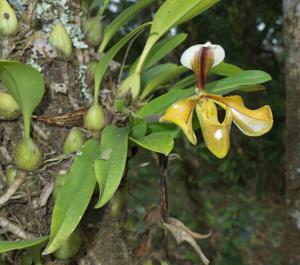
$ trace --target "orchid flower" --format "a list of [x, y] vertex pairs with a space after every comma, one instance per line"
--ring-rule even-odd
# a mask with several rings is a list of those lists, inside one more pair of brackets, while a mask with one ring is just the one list
[[[214, 155], [219, 158], [223, 158], [228, 154], [230, 145], [230, 133], [232, 121], [245, 135], [256, 137], [266, 133], [272, 128], [273, 120], [271, 108], [267, 105], [255, 110], [246, 108], [242, 99], [240, 96], [222, 96], [205, 92], [205, 85], [210, 69], [223, 61], [225, 57], [225, 51], [221, 46], [212, 44], [208, 42], [205, 44], [201, 44], [190, 47], [182, 54], [181, 61], [182, 65], [194, 71], [197, 80], [196, 89], [196, 95], [176, 102], [167, 109], [165, 114], [160, 118], [160, 122], [170, 122], [175, 124], [180, 127], [187, 138], [192, 144], [196, 145], [197, 139], [192, 126], [192, 122], [194, 111], [196, 111], [200, 124], [205, 144]], [[226, 114], [224, 120], [220, 123], [218, 116], [217, 105], [224, 109]]]

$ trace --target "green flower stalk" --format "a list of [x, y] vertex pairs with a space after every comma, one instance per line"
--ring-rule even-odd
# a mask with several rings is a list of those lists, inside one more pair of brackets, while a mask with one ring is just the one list
[[27, 171], [33, 171], [37, 169], [41, 164], [42, 160], [42, 155], [40, 150], [38, 147], [30, 137], [25, 137], [17, 144], [15, 152], [14, 161], [17, 168]]
[[63, 53], [65, 57], [69, 57], [71, 55], [72, 51], [72, 43], [67, 31], [64, 26], [60, 23], [58, 23], [54, 25], [51, 34], [50, 32], [49, 40], [50, 44], [58, 50]]
[[66, 155], [74, 152], [79, 150], [84, 141], [84, 138], [82, 133], [80, 129], [75, 127], [71, 129], [68, 135], [65, 140], [63, 147], [63, 151]]
[[99, 44], [101, 42], [102, 38], [102, 27], [101, 18], [97, 16], [96, 17], [90, 18], [84, 23], [83, 29], [86, 36], [86, 40], [88, 44], [95, 46]]
[[10, 94], [4, 92], [0, 92], [0, 120], [12, 120], [18, 117], [19, 116], [18, 112], [19, 110], [19, 106]]
[[101, 107], [98, 102], [94, 101], [93, 105], [90, 108], [86, 114], [84, 118], [84, 127], [90, 131], [95, 132], [100, 131], [105, 125], [105, 115]]
[[18, 21], [15, 12], [6, 0], [1, 0], [0, 3], [0, 33], [4, 35], [11, 35], [15, 34], [18, 28]]

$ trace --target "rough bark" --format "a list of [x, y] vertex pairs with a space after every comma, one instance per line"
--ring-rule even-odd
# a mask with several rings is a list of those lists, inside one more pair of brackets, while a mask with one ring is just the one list
[[[92, 83], [85, 71], [85, 67], [95, 55], [94, 50], [84, 46], [83, 35], [80, 30], [82, 17], [78, 16], [81, 6], [74, 1], [67, 1], [66, 5], [56, 0], [43, 0], [38, 3], [41, 13], [37, 19], [38, 23], [31, 28], [20, 19], [20, 29], [16, 36], [7, 38], [0, 36], [0, 53], [1, 59], [15, 60], [32, 65], [40, 69], [44, 76], [46, 93], [41, 103], [35, 111], [32, 126], [31, 136], [42, 150], [44, 163], [39, 170], [27, 174], [25, 181], [14, 195], [5, 205], [5, 211], [0, 212], [5, 218], [0, 226], [3, 230], [6, 223], [5, 231], [1, 230], [0, 240], [14, 240], [30, 236], [34, 237], [49, 234], [51, 217], [54, 201], [52, 195], [40, 208], [39, 201], [46, 187], [53, 184], [55, 177], [60, 170], [68, 170], [73, 159], [61, 160], [57, 159], [62, 153], [62, 148], [69, 126], [61, 127], [42, 122], [39, 118], [43, 117], [56, 116], [61, 113], [73, 113], [77, 110], [88, 106], [92, 93], [91, 89]], [[130, 256], [130, 248], [126, 245], [119, 220], [112, 220], [109, 208], [107, 210], [97, 211], [88, 208], [84, 222], [81, 227], [84, 243], [80, 252], [73, 260], [59, 261], [49, 256], [43, 256], [43, 264], [60, 264], [101, 265], [134, 264]], [[0, 196], [9, 190], [4, 180], [5, 170], [13, 165], [13, 151], [22, 133], [22, 117], [13, 121], [0, 121]], [[48, 34], [53, 24], [60, 15], [68, 16], [68, 26], [79, 31], [74, 33], [73, 46], [73, 54], [66, 60], [52, 49], [47, 42]], [[4, 254], [6, 261], [15, 265], [21, 264], [21, 251]], [[18, 9], [18, 5], [13, 5], [20, 18], [23, 14], [23, 9]], [[55, 163], [45, 163], [50, 159], [55, 159]], [[76, 125], [81, 126], [81, 118]], [[28, 30], [26, 37], [22, 34]], [[8, 224], [14, 229], [8, 229]], [[36, 1], [29, 1], [30, 5]], [[16, 231], [16, 226], [21, 232]]]
[[286, 182], [286, 222], [284, 248], [284, 265], [296, 265], [300, 264], [300, 106], [299, 102], [300, 96], [300, 40], [300, 0], [284, 0], [283, 3], [284, 6], [285, 26], [286, 60], [286, 78], [287, 100], [287, 123], [286, 148], [287, 159]]

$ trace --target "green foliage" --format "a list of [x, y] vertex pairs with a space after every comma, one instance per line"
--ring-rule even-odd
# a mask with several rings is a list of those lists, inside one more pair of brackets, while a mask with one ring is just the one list
[[23, 249], [35, 246], [42, 244], [48, 240], [49, 239], [48, 235], [43, 237], [32, 239], [24, 240], [16, 242], [6, 241], [0, 241], [0, 253], [2, 253], [7, 252], [12, 250]]
[[272, 79], [270, 75], [262, 71], [254, 70], [247, 70], [249, 71], [244, 71], [231, 75], [230, 76], [220, 80], [207, 84], [206, 88], [207, 92], [212, 93], [223, 95], [241, 88], [245, 86], [255, 85], [259, 84], [264, 83], [271, 80]]
[[[144, 63], [142, 69], [144, 71], [153, 66], [167, 55], [178, 46], [187, 38], [187, 34], [183, 33], [181, 33], [174, 36], [171, 36], [164, 39], [156, 43], [151, 50]], [[130, 71], [130, 75], [133, 71], [134, 73], [135, 67], [136, 67], [139, 60], [139, 57], [132, 65]]]
[[98, 63], [96, 67], [94, 77], [95, 81], [94, 94], [94, 100], [97, 101], [101, 82], [104, 75], [111, 61], [121, 48], [132, 38], [138, 34], [146, 27], [150, 25], [150, 23], [145, 23], [134, 30], [132, 31], [124, 37], [107, 52], [101, 59]]
[[150, 30], [149, 37], [147, 41], [136, 70], [139, 72], [142, 68], [142, 66], [151, 49], [156, 42], [168, 31], [174, 26], [183, 23], [192, 18], [198, 15], [206, 10], [210, 7], [214, 5], [219, 0], [192, 0], [182, 1], [166, 0], [156, 13]]
[[134, 75], [134, 80], [138, 80], [144, 64], [151, 50], [156, 43], [166, 32], [170, 30], [173, 26], [178, 25], [190, 19], [203, 12], [215, 4], [219, 0], [188, 0], [183, 2], [181, 1], [168, 0], [163, 3], [154, 16], [152, 24], [148, 38], [134, 72], [131, 76], [123, 82], [120, 89], [123, 93], [120, 95], [125, 95], [128, 91], [132, 91], [133, 98], [137, 97], [140, 91], [140, 82], [130, 82], [127, 80], [132, 80]]
[[100, 145], [100, 159], [96, 160], [95, 165], [95, 172], [97, 180], [99, 185], [100, 193], [99, 199], [95, 207], [95, 208], [99, 208], [104, 206], [111, 198], [114, 194], [120, 184], [125, 168], [127, 159], [128, 141], [129, 128], [119, 128], [114, 125], [110, 125], [103, 130]]
[[156, 132], [143, 137], [138, 139], [135, 139], [131, 137], [130, 138], [131, 141], [144, 148], [154, 152], [161, 153], [167, 156], [172, 150], [174, 145], [174, 143], [172, 135], [168, 133], [164, 132]]
[[58, 249], [73, 232], [80, 221], [88, 205], [94, 190], [96, 182], [94, 166], [94, 162], [99, 156], [99, 142], [95, 140], [88, 140], [82, 147], [81, 151], [78, 154], [70, 170], [69, 175], [59, 193], [57, 197], [53, 212], [51, 225], [50, 240], [43, 254], [49, 254]]
[[154, 2], [154, 0], [140, 0], [126, 9], [116, 18], [113, 20], [111, 24], [106, 27], [104, 32], [102, 41], [99, 47], [98, 52], [103, 52], [105, 49], [107, 45], [116, 32], [126, 23], [131, 20], [134, 16], [140, 12], [145, 8]]
[[39, 104], [44, 94], [44, 83], [42, 75], [35, 69], [28, 65], [22, 64], [17, 62], [7, 61], [0, 61], [0, 79], [12, 95], [19, 106], [22, 112], [24, 120], [24, 136], [29, 139], [30, 129], [30, 121], [32, 113]]
[[235, 65], [222, 62], [218, 65], [212, 68], [210, 72], [212, 74], [223, 76], [231, 76], [231, 75], [239, 73], [243, 71], [241, 68]]
[[141, 80], [143, 88], [143, 92], [140, 97], [142, 99], [146, 98], [148, 96], [157, 90], [161, 88], [165, 84], [170, 81], [178, 77], [182, 74], [188, 70], [185, 67], [174, 64], [166, 63], [168, 64], [161, 64], [150, 69], [142, 74], [142, 78]]

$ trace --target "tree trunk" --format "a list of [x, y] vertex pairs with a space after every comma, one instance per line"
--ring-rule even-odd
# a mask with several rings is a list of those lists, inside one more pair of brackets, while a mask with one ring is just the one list
[[[82, 2], [77, 1], [43, 0], [40, 1], [28, 1], [28, 9], [37, 5], [36, 12], [32, 17], [33, 22], [31, 28], [20, 19], [19, 31], [16, 36], [10, 37], [0, 36], [0, 53], [1, 59], [14, 60], [29, 64], [39, 69], [44, 76], [46, 92], [42, 101], [34, 113], [36, 117], [33, 119], [31, 135], [42, 151], [44, 161], [50, 158], [55, 160], [55, 163], [42, 164], [45, 169], [28, 174], [26, 180], [20, 187], [18, 197], [14, 203], [6, 204], [5, 211], [1, 211], [1, 216], [18, 227], [19, 225], [27, 236], [37, 237], [48, 234], [53, 206], [53, 196], [49, 197], [44, 205], [38, 208], [38, 201], [47, 187], [51, 187], [56, 175], [62, 170], [68, 170], [72, 160], [58, 160], [62, 152], [62, 147], [69, 128], [50, 125], [38, 119], [38, 117], [55, 116], [61, 113], [72, 113], [76, 110], [88, 106], [92, 96], [93, 83], [86, 74], [86, 65], [97, 58], [97, 54], [84, 43], [84, 36], [81, 30], [84, 17], [80, 15]], [[129, 248], [123, 237], [122, 228], [119, 221], [111, 218], [109, 207], [98, 211], [88, 209], [81, 228], [84, 242], [79, 254], [71, 261], [55, 261], [49, 256], [42, 256], [43, 264], [63, 264], [98, 265], [135, 264], [131, 259]], [[4, 181], [6, 169], [13, 165], [13, 151], [22, 134], [22, 118], [8, 122], [0, 121], [0, 196], [8, 189]], [[52, 27], [60, 17], [67, 18], [67, 24], [71, 29], [71, 37], [73, 44], [73, 50], [72, 55], [65, 59], [49, 45], [47, 39]], [[16, 265], [21, 264], [21, 252], [11, 253], [5, 254], [8, 263]], [[10, 1], [19, 18], [23, 17], [26, 6], [16, 4], [17, 1]], [[15, 231], [8, 231], [6, 239], [0, 235], [0, 240], [13, 240], [20, 239]], [[28, 180], [34, 182], [34, 188], [28, 187]], [[77, 120], [75, 126], [81, 126], [82, 121]]]
[[300, 265], [300, 102], [299, 104], [300, 96], [300, 21], [300, 0], [283, 0], [284, 10], [285, 26], [286, 60], [286, 69], [287, 105], [287, 123], [286, 148], [287, 159], [286, 182], [286, 196], [285, 200], [286, 204], [286, 219], [285, 228], [284, 251], [284, 265]]

